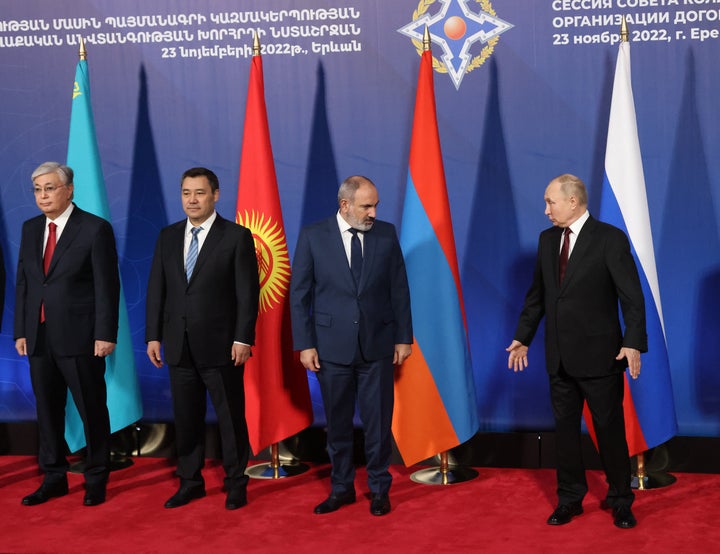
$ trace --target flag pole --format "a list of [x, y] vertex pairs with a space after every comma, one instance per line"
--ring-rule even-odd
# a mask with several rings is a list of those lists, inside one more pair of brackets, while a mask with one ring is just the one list
[[[450, 464], [448, 451], [443, 451], [438, 454], [439, 458], [439, 466], [435, 466], [419, 470], [411, 474], [410, 479], [417, 483], [431, 485], [446, 485], [462, 483], [473, 479], [478, 476], [478, 472], [472, 468], [459, 466], [454, 464]], [[431, 38], [429, 30], [426, 24], [424, 31], [423, 40], [423, 52], [429, 52], [431, 49]]]

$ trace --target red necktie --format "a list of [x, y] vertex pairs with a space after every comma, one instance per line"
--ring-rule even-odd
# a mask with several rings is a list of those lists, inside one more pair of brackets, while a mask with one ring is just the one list
[[[43, 257], [43, 267], [44, 273], [46, 276], [53, 256], [56, 245], [56, 233], [57, 225], [51, 221], [48, 225], [48, 236]], [[40, 322], [42, 323], [45, 321], [44, 304], [41, 307], [41, 311]]]
[[569, 257], [570, 239], [571, 229], [567, 227], [564, 232], [563, 243], [561, 249], [559, 260], [559, 282], [562, 283], [565, 273]]

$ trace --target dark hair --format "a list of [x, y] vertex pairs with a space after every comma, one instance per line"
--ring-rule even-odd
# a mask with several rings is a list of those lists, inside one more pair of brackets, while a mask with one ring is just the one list
[[204, 176], [208, 179], [212, 192], [219, 190], [219, 182], [218, 178], [214, 172], [209, 169], [202, 167], [196, 167], [186, 170], [183, 174], [181, 180], [181, 185], [184, 180], [189, 177], [191, 178]]

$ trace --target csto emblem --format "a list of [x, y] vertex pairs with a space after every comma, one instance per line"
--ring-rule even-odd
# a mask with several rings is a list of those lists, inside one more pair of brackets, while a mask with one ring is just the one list
[[259, 271], [260, 291], [260, 301], [259, 310], [262, 314], [272, 309], [283, 301], [286, 297], [291, 273], [287, 246], [283, 229], [276, 221], [262, 213], [254, 210], [250, 213], [246, 211], [243, 216], [237, 212], [237, 223], [249, 228], [253, 235]]
[[[433, 56], [433, 69], [439, 73], [447, 73], [458, 90], [465, 74], [481, 66], [490, 56], [499, 40], [500, 35], [514, 26], [497, 17], [489, 0], [437, 0], [440, 7], [431, 14], [430, 9], [436, 0], [420, 0], [417, 8], [413, 14], [413, 21], [398, 30], [401, 34], [410, 37], [419, 54], [422, 54], [422, 43], [425, 26], [427, 25], [432, 42], [440, 46], [443, 52], [439, 59]], [[472, 55], [471, 51], [475, 42], [483, 45], [479, 54]]]

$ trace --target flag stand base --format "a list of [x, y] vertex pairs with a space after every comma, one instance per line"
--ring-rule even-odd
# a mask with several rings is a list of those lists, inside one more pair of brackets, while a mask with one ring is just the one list
[[638, 475], [633, 475], [631, 485], [633, 489], [640, 490], [647, 490], [665, 487], [671, 485], [676, 482], [677, 478], [669, 473], [660, 472], [658, 473], [654, 473], [646, 474], [640, 478]]
[[410, 479], [416, 483], [432, 485], [446, 485], [457, 484], [471, 480], [478, 476], [478, 472], [471, 468], [460, 466], [451, 466], [448, 461], [448, 454], [446, 450], [445, 452], [440, 453], [440, 465], [420, 470], [411, 474]]
[[248, 477], [256, 479], [277, 479], [296, 476], [304, 473], [309, 470], [309, 466], [291, 458], [287, 463], [281, 463], [278, 448], [278, 443], [273, 443], [270, 448], [271, 452], [271, 462], [258, 464], [248, 467], [245, 472]]
[[[111, 472], [128, 468], [134, 464], [132, 458], [119, 453], [111, 453], [110, 459], [109, 470]], [[85, 460], [83, 459], [70, 465], [69, 470], [71, 473], [78, 474], [84, 473], [85, 467]]]
[[[632, 477], [631, 485], [633, 489], [640, 490], [647, 490], [665, 487], [671, 485], [677, 481], [676, 477], [662, 470], [654, 471], [648, 471], [645, 460], [645, 453], [642, 452], [636, 455], [636, 470]], [[657, 457], [662, 460], [666, 452], [658, 446], [656, 449]]]

